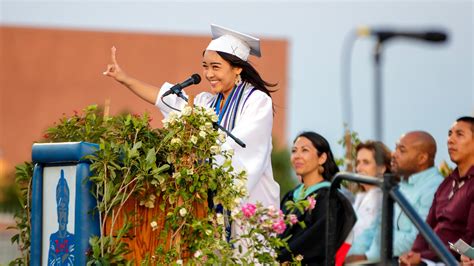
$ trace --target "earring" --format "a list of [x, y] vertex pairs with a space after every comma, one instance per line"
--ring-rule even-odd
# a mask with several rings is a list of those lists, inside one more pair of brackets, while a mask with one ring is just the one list
[[237, 85], [241, 83], [242, 81], [240, 74], [237, 74], [235, 81], [235, 85]]

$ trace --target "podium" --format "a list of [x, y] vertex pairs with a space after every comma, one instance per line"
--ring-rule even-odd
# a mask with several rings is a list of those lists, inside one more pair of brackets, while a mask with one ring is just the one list
[[32, 148], [32, 159], [35, 164], [32, 185], [31, 230], [31, 265], [80, 265], [86, 265], [89, 246], [89, 238], [94, 235], [99, 236], [99, 216], [94, 210], [97, 202], [91, 193], [91, 183], [87, 180], [90, 175], [89, 162], [83, 159], [86, 155], [92, 154], [98, 149], [98, 145], [84, 142], [34, 144]]
[[[132, 220], [136, 224], [123, 239], [129, 246], [131, 252], [124, 257], [128, 260], [133, 260], [137, 265], [148, 257], [148, 264], [156, 264], [158, 259], [153, 255], [156, 248], [161, 248], [165, 251], [172, 250], [178, 250], [183, 252], [183, 259], [186, 260], [191, 256], [186, 247], [179, 244], [179, 237], [172, 240], [171, 236], [174, 232], [168, 232], [165, 236], [159, 237], [165, 226], [166, 213], [169, 209], [168, 204], [163, 212], [158, 206], [164, 201], [158, 198], [155, 203], [155, 208], [148, 208], [143, 206], [139, 206], [139, 202], [133, 198], [128, 200], [126, 205], [122, 212], [127, 213], [134, 213]], [[194, 209], [193, 216], [202, 218], [207, 216], [208, 210], [207, 204], [193, 203]], [[122, 215], [115, 226], [114, 231], [123, 225]], [[110, 221], [107, 222], [106, 230], [110, 230]], [[150, 224], [155, 221], [157, 226], [153, 227]], [[121, 216], [123, 213], [119, 213]]]
[[[34, 144], [32, 150], [32, 158], [35, 165], [32, 184], [31, 233], [31, 265], [87, 265], [87, 254], [90, 250], [89, 240], [91, 236], [100, 236], [100, 224], [99, 215], [96, 208], [97, 202], [91, 191], [92, 184], [88, 179], [91, 175], [89, 162], [83, 158], [94, 153], [100, 147], [96, 144], [81, 142]], [[131, 196], [120, 212], [113, 229], [110, 217], [106, 217], [104, 234], [115, 233], [121, 228], [124, 222], [123, 217], [126, 213], [134, 225], [121, 240], [129, 245], [130, 253], [124, 257], [128, 260], [133, 260], [137, 264], [146, 259], [152, 264], [158, 259], [154, 255], [157, 248], [161, 248], [166, 251], [171, 250], [179, 250], [183, 252], [183, 259], [189, 258], [190, 254], [186, 251], [186, 247], [179, 244], [179, 237], [171, 239], [172, 231], [160, 237], [165, 225], [166, 213], [170, 208], [168, 203], [163, 211], [158, 206], [162, 203], [162, 199], [156, 199], [155, 208], [140, 206], [138, 200]], [[194, 210], [192, 214], [198, 217], [207, 217], [207, 205], [194, 203]], [[156, 226], [152, 227], [151, 222], [156, 222]]]

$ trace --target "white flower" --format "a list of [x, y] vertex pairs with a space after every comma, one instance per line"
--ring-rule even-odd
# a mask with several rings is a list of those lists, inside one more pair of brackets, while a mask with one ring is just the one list
[[231, 148], [227, 150], [227, 155], [232, 156], [234, 155], [234, 149]]
[[194, 111], [195, 113], [199, 115], [204, 114], [205, 109], [204, 108], [199, 106], [195, 106]]
[[179, 212], [182, 217], [186, 216], [187, 212], [186, 208], [181, 208], [179, 211]]
[[191, 143], [196, 144], [198, 140], [198, 138], [197, 137], [193, 135], [193, 137], [192, 135], [190, 139]]
[[223, 225], [224, 223], [224, 217], [221, 213], [217, 213], [216, 216], [217, 216], [216, 218], [217, 222], [219, 225]]
[[182, 143], [180, 142], [182, 141], [178, 138], [173, 138], [171, 141], [171, 145], [178, 144]]
[[181, 265], [183, 265], [183, 260], [182, 259], [178, 259], [176, 262], [176, 264]]
[[226, 134], [222, 132], [220, 132], [217, 138], [218, 138], [218, 139], [221, 143], [225, 142], [226, 138]]
[[206, 235], [210, 236], [211, 234], [212, 236], [212, 230], [208, 229], [206, 230], [205, 231]]
[[154, 208], [154, 202], [155, 201], [149, 200], [145, 202], [144, 206], [148, 208]]
[[173, 124], [180, 116], [181, 115], [174, 111], [173, 111], [171, 112], [170, 112], [166, 118], [162, 120], [163, 124], [167, 126], [170, 124]]
[[206, 108], [205, 113], [205, 114], [209, 116], [216, 115], [214, 110], [210, 108]]
[[198, 258], [202, 256], [202, 252], [199, 250], [195, 252], [194, 255], [195, 258]]
[[234, 179], [233, 182], [233, 184], [236, 190], [239, 190], [245, 186], [243, 185], [245, 185], [243, 181], [239, 179]]
[[211, 121], [213, 122], [217, 122], [218, 121], [218, 117], [214, 112], [213, 115], [211, 117]]
[[205, 138], [207, 134], [205, 131], [200, 131], [199, 134], [200, 137]]
[[187, 169], [187, 175], [193, 175], [194, 171], [193, 173], [193, 169]]
[[235, 197], [234, 202], [236, 205], [240, 205], [240, 204], [242, 200], [241, 198], [236, 198]]
[[172, 178], [176, 179], [177, 178], [181, 177], [181, 176], [180, 172], [175, 172], [172, 174]]
[[150, 224], [151, 228], [152, 226], [152, 231], [154, 231], [158, 229], [158, 225], [156, 221], [152, 221]]
[[211, 153], [214, 154], [218, 154], [220, 151], [220, 147], [215, 145], [213, 146], [211, 146], [210, 149]]
[[210, 122], [206, 122], [204, 126], [205, 126], [206, 129], [212, 129], [213, 127], [212, 123]]
[[298, 255], [294, 258], [298, 261], [302, 261], [304, 257], [302, 257], [304, 256], [300, 254]]
[[271, 206], [268, 206], [268, 214], [271, 215], [275, 214], [276, 213], [276, 209], [273, 205], [269, 205]]
[[186, 106], [182, 109], [181, 114], [184, 116], [189, 116], [192, 112], [192, 107], [188, 106]]

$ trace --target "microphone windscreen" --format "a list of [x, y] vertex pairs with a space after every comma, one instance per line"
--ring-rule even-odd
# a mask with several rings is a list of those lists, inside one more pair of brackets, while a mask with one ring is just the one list
[[201, 78], [199, 74], [196, 73], [191, 76], [194, 82], [192, 83], [196, 84], [199, 84], [201, 82]]
[[443, 42], [447, 40], [447, 34], [446, 34], [442, 32], [436, 31], [432, 31], [434, 32], [427, 32], [425, 36], [425, 40], [435, 42]]

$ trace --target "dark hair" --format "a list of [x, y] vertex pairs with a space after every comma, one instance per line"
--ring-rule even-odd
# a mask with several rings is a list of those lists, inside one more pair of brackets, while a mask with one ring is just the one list
[[256, 89], [261, 91], [271, 97], [270, 93], [274, 92], [276, 90], [270, 90], [266, 87], [275, 87], [278, 83], [269, 83], [262, 79], [260, 75], [254, 67], [249, 63], [235, 56], [224, 52], [216, 51], [221, 57], [233, 67], [238, 67], [243, 69], [240, 75], [243, 81], [246, 81], [252, 84]]
[[462, 122], [460, 121], [468, 123], [471, 125], [471, 130], [474, 135], [474, 117], [468, 116], [464, 116], [459, 118], [455, 121], [458, 122]]
[[369, 140], [361, 143], [356, 146], [356, 153], [357, 153], [362, 149], [366, 149], [372, 151], [374, 156], [375, 161], [377, 166], [385, 166], [386, 170], [385, 169], [385, 173], [391, 173], [390, 166], [391, 168], [391, 152], [387, 146], [383, 143], [380, 141], [375, 141]]
[[327, 157], [326, 162], [321, 166], [325, 169], [322, 175], [325, 180], [331, 181], [335, 174], [339, 172], [339, 169], [334, 159], [334, 157], [329, 144], [327, 140], [322, 136], [314, 132], [309, 131], [300, 133], [293, 141], [294, 143], [300, 137], [304, 137], [311, 141], [311, 142], [318, 152], [318, 156], [323, 155], [321, 154], [326, 153]]

